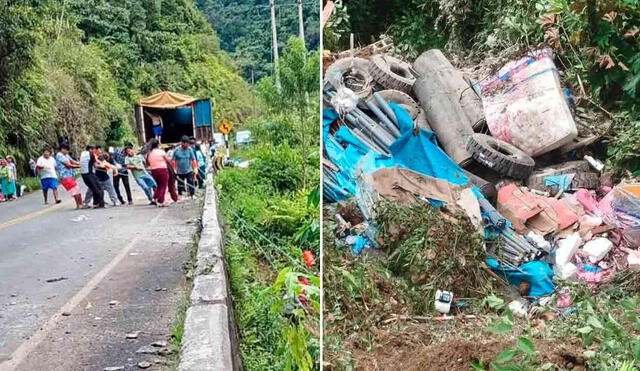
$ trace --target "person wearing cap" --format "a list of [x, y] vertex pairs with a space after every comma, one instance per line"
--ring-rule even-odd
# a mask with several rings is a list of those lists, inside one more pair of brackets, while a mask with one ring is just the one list
[[190, 196], [193, 197], [195, 193], [195, 184], [194, 186], [195, 175], [198, 169], [196, 156], [190, 144], [190, 138], [184, 135], [181, 140], [181, 144], [173, 151], [172, 158], [176, 164], [176, 171], [178, 183], [178, 194], [181, 195], [185, 191], [185, 187], [187, 187]]
[[13, 175], [13, 179], [15, 184], [16, 190], [16, 196], [18, 197], [22, 197], [24, 193], [25, 186], [20, 183], [18, 179], [17, 167], [16, 162], [14, 157], [9, 155], [10, 156], [6, 156], [6, 160], [11, 171]]

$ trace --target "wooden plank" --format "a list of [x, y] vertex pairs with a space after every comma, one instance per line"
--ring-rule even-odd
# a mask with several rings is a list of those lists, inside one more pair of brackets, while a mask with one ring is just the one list
[[324, 28], [325, 25], [328, 21], [330, 17], [335, 9], [335, 3], [332, 1], [328, 1], [323, 10], [322, 15], [322, 21], [321, 28]]

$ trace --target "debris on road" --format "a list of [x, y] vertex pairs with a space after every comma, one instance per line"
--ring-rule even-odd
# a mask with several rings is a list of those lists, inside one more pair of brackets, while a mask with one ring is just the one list
[[47, 283], [52, 283], [57, 282], [68, 279], [69, 278], [65, 277], [61, 276], [62, 277], [51, 278], [46, 280]]
[[[616, 180], [601, 161], [602, 151], [593, 150], [600, 137], [575, 146], [579, 134], [568, 90], [562, 87], [552, 51], [544, 49], [533, 51], [506, 64], [489, 80], [477, 82], [454, 67], [439, 49], [426, 52], [412, 63], [395, 54], [392, 47], [357, 50], [325, 57], [326, 83], [324, 87], [323, 140], [323, 183], [325, 202], [337, 204], [330, 209], [338, 224], [335, 231], [338, 246], [349, 247], [355, 255], [378, 256], [395, 275], [404, 276], [428, 298], [447, 297], [483, 297], [482, 281], [498, 280], [511, 286], [511, 311], [521, 316], [529, 316], [538, 304], [565, 286], [565, 280], [583, 280], [593, 289], [612, 279], [617, 272], [640, 270], [640, 183], [632, 177]], [[473, 243], [462, 239], [460, 229], [480, 239], [480, 254]], [[429, 303], [429, 309], [449, 313], [437, 298]], [[480, 274], [484, 270], [494, 275]]]
[[138, 338], [141, 331], [134, 331], [136, 332], [129, 333], [125, 335], [126, 339], [136, 339]]
[[155, 347], [159, 347], [162, 348], [167, 347], [168, 344], [167, 341], [163, 340], [159, 340], [157, 341], [153, 341], [155, 342], [151, 343], [151, 346]]
[[145, 345], [136, 350], [137, 355], [138, 354], [158, 354], [159, 351], [158, 348], [154, 347], [150, 345]]
[[80, 222], [85, 221], [89, 219], [86, 215], [82, 214], [83, 215], [80, 215], [71, 219], [71, 221], [76, 222]]
[[138, 368], [142, 369], [146, 369], [150, 367], [151, 367], [152, 364], [150, 362], [146, 361], [142, 361], [137, 364]]

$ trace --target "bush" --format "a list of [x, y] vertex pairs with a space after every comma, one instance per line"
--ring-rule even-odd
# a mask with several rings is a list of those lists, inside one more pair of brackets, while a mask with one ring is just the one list
[[[263, 209], [261, 214], [257, 221], [261, 230], [268, 234], [276, 234], [282, 236], [292, 237], [305, 223], [310, 218], [310, 211], [307, 205], [307, 195], [301, 192], [284, 196], [279, 196], [268, 201], [267, 207]], [[312, 215], [317, 218], [317, 215]]]
[[300, 162], [300, 155], [299, 151], [285, 144], [276, 146], [262, 146], [253, 153], [255, 161], [252, 163], [251, 170], [257, 178], [271, 185], [277, 192], [292, 192], [302, 187], [302, 166]]
[[33, 192], [41, 189], [41, 186], [40, 179], [36, 177], [25, 177], [19, 179], [19, 182], [26, 187], [25, 193], [26, 192]]

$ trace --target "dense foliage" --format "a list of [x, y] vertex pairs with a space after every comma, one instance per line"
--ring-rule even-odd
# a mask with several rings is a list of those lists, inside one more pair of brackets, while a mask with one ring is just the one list
[[[432, 0], [386, 1], [342, 0], [341, 6], [329, 28], [326, 48], [343, 49], [348, 46], [349, 32], [354, 32], [358, 42], [364, 44], [374, 41], [381, 34], [386, 33], [393, 37], [399, 48], [410, 59], [431, 48], [443, 48], [462, 64], [475, 65], [492, 61], [501, 63], [530, 49], [544, 45], [553, 49], [557, 55], [558, 66], [563, 72], [563, 81], [577, 98], [579, 112], [599, 111], [598, 105], [612, 113], [613, 130], [610, 134], [609, 158], [614, 167], [640, 170], [640, 157], [635, 144], [640, 138], [638, 127], [640, 120], [640, 7], [639, 1], [617, 0], [598, 1], [590, 0], [569, 1], [565, 0], [505, 1]], [[591, 123], [602, 128], [604, 119]]]
[[138, 98], [164, 90], [171, 90], [195, 96], [212, 98], [215, 119], [241, 120], [254, 110], [254, 99], [251, 91], [236, 71], [233, 62], [220, 50], [218, 40], [211, 26], [190, 0], [146, 0], [142, 1], [72, 0], [62, 2], [54, 0], [4, 0], [0, 17], [0, 155], [13, 154], [24, 168], [29, 158], [37, 155], [43, 147], [55, 145], [61, 137], [68, 136], [75, 150], [89, 142], [105, 141], [109, 144], [120, 144], [126, 139], [135, 140], [133, 106]]
[[[319, 137], [317, 127], [319, 121], [318, 52], [309, 53], [298, 38], [291, 38], [281, 60], [279, 71], [281, 82], [279, 89], [271, 76], [258, 83], [263, 117], [254, 119], [246, 125], [252, 130], [256, 143], [232, 155], [252, 160], [248, 169], [226, 169], [218, 173], [216, 181], [220, 194], [220, 208], [225, 218], [226, 255], [230, 270], [234, 309], [239, 326], [241, 354], [244, 368], [248, 370], [319, 370], [319, 263], [309, 260], [310, 254], [318, 258], [320, 246], [319, 217]], [[280, 104], [289, 101], [291, 105]]]
[[[247, 81], [257, 81], [263, 77], [271, 75], [273, 70], [271, 27], [269, 1], [265, 0], [195, 0], [198, 6], [212, 23], [220, 39], [221, 48], [229, 53], [236, 62], [241, 67], [243, 75]], [[291, 35], [299, 35], [297, 1], [293, 0], [276, 0], [276, 19], [278, 34], [279, 50], [282, 51]], [[309, 50], [317, 50], [320, 44], [319, 21], [320, 0], [303, 0], [303, 13], [306, 45]]]

